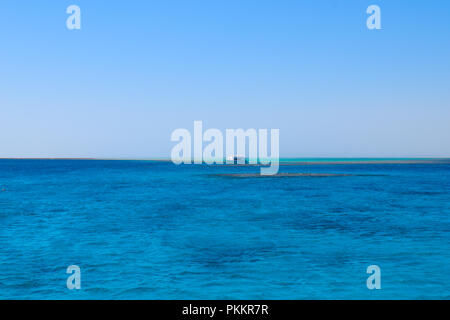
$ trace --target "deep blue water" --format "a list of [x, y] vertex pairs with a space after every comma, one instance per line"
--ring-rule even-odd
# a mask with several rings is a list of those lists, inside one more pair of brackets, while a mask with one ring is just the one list
[[[177, 166], [166, 162], [132, 161], [0, 160], [0, 298], [17, 299], [313, 299], [450, 299], [450, 164], [329, 164], [282, 166], [280, 172], [350, 173], [355, 176], [323, 177], [243, 178], [213, 176], [214, 173], [259, 172], [256, 167], [230, 167], [189, 165]], [[368, 290], [366, 286], [366, 268], [373, 263], [381, 268], [381, 290]], [[68, 290], [66, 286], [66, 267], [74, 264], [81, 268], [81, 290]]]

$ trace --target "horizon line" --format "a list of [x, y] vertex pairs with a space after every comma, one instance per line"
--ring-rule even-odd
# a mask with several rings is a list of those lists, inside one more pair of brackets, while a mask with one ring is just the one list
[[[0, 157], [0, 160], [115, 160], [119, 160], [127, 161], [125, 160], [144, 161], [171, 161], [170, 157], [140, 158], [126, 158], [114, 157], [110, 158], [106, 157]], [[341, 157], [337, 156], [331, 157], [325, 157], [321, 156], [315, 157], [300, 157], [296, 156], [294, 157], [279, 157], [279, 159], [338, 159], [359, 159], [363, 160], [376, 159], [384, 159], [401, 160], [405, 159], [418, 160], [450, 160], [450, 156], [446, 157]]]

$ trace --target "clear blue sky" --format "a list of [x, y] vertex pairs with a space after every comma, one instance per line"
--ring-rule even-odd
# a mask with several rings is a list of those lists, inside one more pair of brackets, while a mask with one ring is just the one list
[[[67, 1], [15, 1], [1, 1], [0, 8], [0, 157], [122, 157], [127, 158], [168, 157], [173, 144], [169, 136], [175, 128], [185, 127], [192, 130], [193, 120], [203, 120], [205, 128], [280, 128], [280, 155], [287, 157], [450, 157], [450, 1], [302, 0], [106, 1], [79, 0]], [[72, 4], [80, 5], [82, 15], [82, 29], [71, 31], [66, 28], [66, 7]], [[366, 25], [366, 9], [371, 3], [381, 6], [382, 30], [367, 30]]]

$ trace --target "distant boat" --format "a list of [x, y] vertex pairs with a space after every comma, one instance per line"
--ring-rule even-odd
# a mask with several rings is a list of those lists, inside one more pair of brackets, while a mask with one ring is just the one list
[[248, 163], [247, 158], [246, 160], [245, 156], [228, 156], [226, 159], [226, 161], [227, 163], [233, 161], [233, 164], [244, 164]]

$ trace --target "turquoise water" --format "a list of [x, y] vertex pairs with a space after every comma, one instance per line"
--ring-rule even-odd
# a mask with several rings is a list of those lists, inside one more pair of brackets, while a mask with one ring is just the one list
[[429, 158], [416, 158], [412, 159], [410, 158], [280, 158], [280, 163], [285, 162], [356, 162], [379, 161], [419, 161], [423, 160], [442, 161], [449, 161], [446, 159], [438, 159], [440, 160]]
[[[167, 162], [139, 161], [0, 160], [0, 298], [17, 299], [343, 299], [450, 299], [450, 164], [446, 161], [424, 164], [317, 164], [280, 166], [280, 172], [331, 173], [345, 173], [351, 176], [268, 178], [246, 178], [215, 176], [220, 173], [258, 173], [258, 167], [175, 165]], [[381, 268], [381, 290], [368, 290], [366, 286], [366, 268], [373, 263]], [[81, 290], [69, 290], [66, 286], [66, 267], [74, 264], [81, 268]]]

